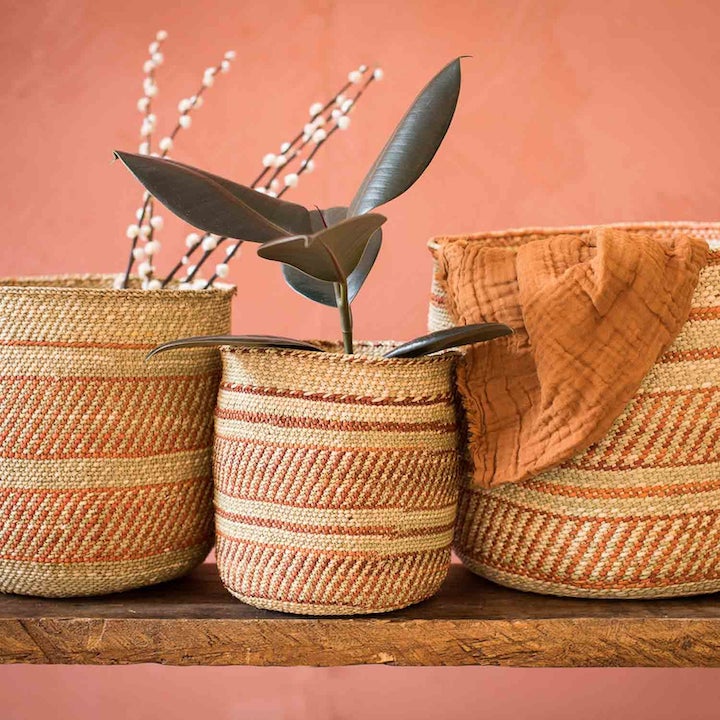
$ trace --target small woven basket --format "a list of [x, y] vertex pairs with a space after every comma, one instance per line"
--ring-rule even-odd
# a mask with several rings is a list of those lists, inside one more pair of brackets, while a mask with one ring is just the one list
[[216, 413], [214, 469], [218, 569], [226, 588], [236, 597], [258, 607], [299, 614], [338, 615], [384, 612], [414, 604], [434, 594], [447, 575], [459, 484], [455, 396], [453, 388], [455, 355], [450, 353], [419, 359], [380, 359], [390, 344], [357, 345], [355, 355], [274, 349], [222, 348], [223, 374]]
[[[561, 465], [530, 480], [486, 490], [471, 487], [468, 477], [461, 488], [455, 549], [469, 569], [501, 584], [524, 590], [568, 596], [614, 598], [650, 598], [720, 592], [720, 224], [682, 223], [615, 225], [620, 228], [661, 237], [685, 234], [707, 240], [713, 250], [695, 291], [690, 317], [671, 347], [660, 359], [603, 440]], [[590, 227], [516, 230], [475, 236], [476, 242], [515, 247], [551, 233], [584, 234]], [[433, 331], [453, 324], [444, 305], [444, 292], [436, 274], [432, 291], [429, 325]]]
[[219, 353], [206, 349], [162, 355], [146, 363], [144, 357], [157, 343], [183, 336], [229, 332], [232, 288], [203, 291], [113, 289], [110, 276], [0, 279], [0, 592], [62, 597], [108, 593], [164, 581], [184, 574], [205, 558], [213, 542], [211, 462], [213, 408], [220, 374]]

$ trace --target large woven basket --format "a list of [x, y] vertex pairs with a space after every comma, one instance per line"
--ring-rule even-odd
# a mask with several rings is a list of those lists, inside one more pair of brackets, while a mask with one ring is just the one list
[[417, 359], [379, 359], [386, 345], [359, 345], [356, 355], [273, 349], [222, 349], [224, 371], [216, 413], [214, 469], [218, 569], [225, 586], [235, 597], [259, 607], [301, 614], [335, 615], [384, 612], [416, 603], [434, 594], [447, 575], [456, 509], [459, 478], [455, 405], [453, 386], [455, 357], [449, 354]]
[[[714, 250], [696, 288], [690, 318], [672, 346], [649, 373], [634, 397], [603, 439], [564, 464], [530, 480], [489, 490], [474, 489], [466, 480], [461, 490], [455, 549], [469, 569], [498, 583], [523, 590], [579, 597], [630, 598], [666, 597], [720, 591], [720, 251], [720, 224], [676, 223], [617, 225], [622, 228], [664, 237], [682, 233], [705, 239]], [[475, 236], [475, 241], [515, 247], [547, 234], [588, 232], [588, 227], [516, 230]], [[444, 292], [436, 276], [433, 284], [429, 325], [434, 330], [452, 325], [444, 304]]]
[[112, 276], [0, 279], [0, 592], [60, 597], [108, 593], [160, 582], [182, 575], [204, 559], [213, 542], [211, 472], [212, 416], [220, 372], [219, 354], [213, 350], [172, 353], [144, 362], [145, 355], [155, 344], [181, 336], [229, 332], [232, 289], [200, 291], [112, 289]]

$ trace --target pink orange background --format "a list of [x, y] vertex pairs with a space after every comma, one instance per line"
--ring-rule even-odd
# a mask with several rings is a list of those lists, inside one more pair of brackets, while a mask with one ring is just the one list
[[[128, 247], [124, 232], [139, 201], [139, 187], [119, 164], [110, 166], [112, 148], [135, 150], [140, 117], [135, 109], [147, 45], [159, 27], [169, 30], [157, 104], [161, 130], [172, 127], [178, 99], [193, 92], [204, 69], [231, 47], [239, 53], [233, 70], [218, 79], [189, 131], [179, 136], [175, 158], [248, 183], [257, 171], [261, 156], [292, 136], [304, 121], [310, 102], [330, 97], [350, 69], [362, 63], [383, 65], [387, 80], [371, 88], [353, 116], [351, 131], [336, 136], [318, 159], [318, 169], [288, 198], [322, 206], [347, 202], [408, 103], [431, 75], [456, 54], [467, 54], [460, 106], [447, 140], [425, 178], [404, 197], [387, 206], [386, 242], [375, 270], [355, 304], [357, 337], [407, 339], [424, 331], [431, 266], [424, 242], [432, 235], [520, 226], [641, 220], [718, 219], [720, 98], [720, 3], [712, 1], [516, 1], [208, 0], [179, 3], [168, 0], [0, 0], [0, 94], [3, 236], [0, 248], [0, 275], [121, 271]], [[718, 676], [716, 671], [428, 669], [361, 668], [335, 669], [167, 668], [143, 666], [120, 668], [0, 667], [0, 716], [1, 720], [158, 718], [269, 719], [446, 718], [644, 718], [717, 718]], [[235, 309], [236, 331], [333, 338], [338, 332], [334, 311], [313, 305], [286, 289], [275, 265], [259, 261], [249, 247], [230, 275], [239, 288]], [[185, 228], [166, 217], [161, 268], [177, 258]]]

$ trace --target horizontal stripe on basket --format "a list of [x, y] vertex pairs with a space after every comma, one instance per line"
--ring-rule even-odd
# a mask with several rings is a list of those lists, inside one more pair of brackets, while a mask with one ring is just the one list
[[216, 436], [225, 440], [252, 443], [267, 443], [279, 447], [311, 447], [340, 448], [431, 449], [436, 452], [456, 451], [458, 441], [457, 434], [453, 432], [440, 433], [436, 431], [414, 432], [360, 431], [344, 431], [296, 428], [269, 428], [262, 424], [221, 418], [217, 418], [215, 426]]
[[431, 547], [412, 547], [408, 549], [394, 545], [392, 551], [384, 552], [369, 551], [365, 549], [354, 548], [348, 549], [338, 549], [327, 544], [316, 547], [293, 545], [278, 541], [280, 538], [269, 540], [240, 536], [225, 532], [222, 528], [216, 525], [216, 531], [218, 561], [220, 562], [223, 545], [235, 546], [239, 548], [253, 548], [273, 552], [286, 553], [292, 556], [301, 555], [326, 559], [355, 559], [361, 562], [380, 562], [388, 560], [408, 560], [417, 559], [421, 561], [424, 556], [431, 556], [448, 551], [450, 551], [452, 537], [444, 544]]
[[691, 308], [689, 316], [689, 321], [708, 320], [712, 320], [720, 318], [720, 306], [699, 307], [701, 306]]
[[392, 531], [403, 532], [450, 524], [454, 521], [456, 510], [455, 504], [448, 504], [441, 508], [431, 510], [425, 509], [397, 508], [375, 508], [371, 509], [359, 508], [328, 509], [285, 506], [278, 503], [255, 500], [244, 500], [225, 494], [215, 489], [215, 503], [217, 510], [226, 518], [240, 521], [240, 517], [251, 517], [258, 520], [271, 521], [279, 520], [286, 525], [292, 524], [318, 528], [357, 528], [384, 527]]
[[260, 387], [253, 385], [242, 385], [223, 381], [220, 386], [220, 390], [228, 393], [288, 399], [297, 399], [337, 404], [363, 405], [385, 407], [389, 406], [406, 407], [441, 405], [453, 405], [453, 395], [443, 394], [430, 397], [406, 398], [382, 397], [374, 397], [343, 394], [321, 393], [312, 393], [272, 387]]
[[261, 517], [227, 512], [223, 508], [215, 506], [216, 522], [221, 518], [228, 523], [251, 527], [281, 530], [301, 534], [353, 537], [382, 537], [393, 540], [400, 538], [419, 538], [429, 536], [433, 536], [450, 531], [454, 528], [454, 519], [441, 525], [420, 524], [414, 527], [399, 528], [390, 522], [386, 524], [372, 525], [359, 525], [355, 523], [323, 524], [313, 524], [296, 522], [277, 517]]
[[218, 397], [218, 407], [225, 411], [251, 412], [291, 418], [302, 418], [313, 419], [317, 421], [330, 419], [357, 422], [392, 422], [396, 423], [437, 422], [449, 424], [455, 422], [455, 405], [448, 402], [435, 403], [426, 405], [400, 404], [377, 406], [370, 403], [339, 403], [317, 399], [308, 400], [302, 397], [286, 398], [243, 394], [220, 390]]
[[79, 341], [54, 341], [38, 340], [16, 339], [0, 339], [0, 346], [34, 347], [69, 348], [94, 349], [137, 350], [152, 350], [158, 343], [137, 343], [115, 342]]
[[455, 423], [451, 423], [435, 421], [400, 422], [386, 421], [383, 413], [383, 420], [365, 421], [275, 414], [217, 407], [215, 417], [221, 420], [234, 420], [246, 423], [261, 424], [281, 428], [322, 430], [344, 432], [391, 432], [395, 433], [414, 432], [422, 432], [455, 433], [457, 429]]
[[328, 535], [321, 531], [313, 533], [268, 527], [251, 526], [245, 523], [233, 521], [216, 514], [216, 532], [238, 540], [282, 547], [290, 547], [299, 549], [323, 551], [332, 553], [339, 552], [366, 553], [389, 555], [432, 550], [446, 547], [451, 543], [453, 532], [452, 527], [440, 529], [422, 536], [389, 536], [383, 533], [372, 535], [342, 534], [336, 535]]
[[704, 347], [699, 349], [681, 350], [670, 350], [664, 353], [658, 361], [658, 363], [673, 363], [714, 359], [720, 359], [720, 347]]
[[313, 394], [330, 393], [334, 395], [355, 394], [360, 387], [364, 395], [370, 397], [386, 397], [391, 394], [396, 400], [413, 400], [447, 396], [454, 367], [451, 356], [422, 358], [412, 363], [403, 364], [372, 362], [365, 362], [359, 357], [355, 360], [345, 360], [345, 356], [323, 358], [320, 362], [316, 357], [294, 358], [295, 362], [289, 363], [285, 355], [259, 353], [227, 353], [223, 354], [224, 372], [223, 381], [236, 385], [248, 385]]
[[517, 495], [503, 497], [493, 496], [497, 491], [482, 491], [473, 494], [481, 497], [474, 499], [481, 504], [483, 513], [491, 512], [489, 505], [530, 513], [547, 519], [613, 523], [652, 522], [694, 518], [720, 518], [720, 493], [709, 493], [705, 496], [697, 499], [697, 509], [690, 509], [693, 496], [688, 496], [687, 500], [679, 507], [676, 499], [663, 505], [635, 499], [617, 499], [610, 505], [604, 502], [594, 503], [586, 498], [571, 498], [565, 497], [555, 505], [550, 504], [547, 496], [523, 489], [522, 495]]

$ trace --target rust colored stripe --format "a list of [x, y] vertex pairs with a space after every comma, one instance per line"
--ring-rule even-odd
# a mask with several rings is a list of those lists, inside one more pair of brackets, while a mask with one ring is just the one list
[[261, 527], [286, 530], [298, 534], [311, 534], [361, 536], [383, 535], [389, 538], [401, 538], [430, 536], [448, 532], [455, 526], [454, 522], [440, 525], [420, 527], [401, 532], [392, 526], [373, 526], [369, 525], [358, 527], [304, 524], [286, 521], [275, 518], [262, 518], [255, 516], [232, 513], [216, 507], [215, 511], [217, 515], [231, 521], [255, 527]]
[[271, 425], [286, 428], [304, 428], [343, 431], [355, 431], [359, 432], [370, 431], [404, 432], [433, 431], [451, 433], [456, 431], [455, 423], [444, 423], [437, 421], [415, 423], [399, 422], [374, 422], [318, 419], [306, 417], [298, 417], [232, 410], [219, 407], [215, 411], [216, 418]]
[[691, 308], [688, 320], [691, 321], [720, 319], [720, 306], [713, 306], [711, 307], [697, 307]]
[[720, 489], [720, 479], [712, 481], [694, 482], [675, 485], [607, 488], [601, 487], [580, 487], [569, 485], [562, 485], [539, 480], [534, 480], [530, 489], [549, 495], [568, 497], [579, 499], [617, 499], [655, 497], [669, 497], [693, 494], [700, 494]]
[[715, 359], [720, 359], [720, 347], [706, 348], [682, 351], [669, 351], [663, 354], [658, 361], [660, 363], [667, 363]]
[[229, 544], [243, 546], [249, 546], [285, 552], [291, 551], [296, 554], [305, 554], [313, 556], [329, 556], [337, 558], [356, 558], [368, 560], [369, 556], [384, 560], [429, 556], [446, 551], [442, 548], [420, 551], [411, 551], [378, 555], [367, 551], [351, 551], [332, 549], [314, 549], [310, 550], [276, 543], [265, 543], [253, 540], [240, 539], [227, 535], [216, 529], [216, 536]]
[[152, 350], [156, 345], [156, 343], [121, 343], [117, 342], [113, 343], [106, 342], [54, 341], [37, 341], [27, 340], [12, 339], [8, 340], [0, 340], [0, 346], [19, 347], [40, 347], [63, 348], [92, 349], [142, 350]]
[[395, 406], [399, 407], [426, 406], [439, 404], [452, 405], [454, 401], [452, 395], [441, 395], [434, 397], [410, 398], [401, 400], [392, 398], [379, 399], [366, 396], [359, 396], [302, 392], [275, 388], [241, 385], [225, 382], [221, 382], [220, 389], [224, 391], [266, 397], [273, 397], [328, 402], [342, 404], [351, 404], [375, 406]]

